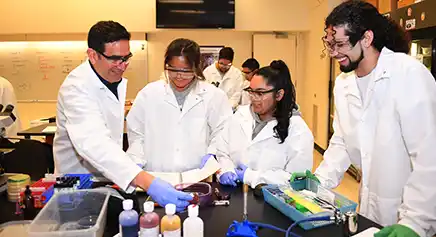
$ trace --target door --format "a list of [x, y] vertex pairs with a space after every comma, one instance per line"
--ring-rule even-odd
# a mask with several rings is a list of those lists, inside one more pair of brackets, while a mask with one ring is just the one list
[[253, 52], [254, 58], [259, 61], [260, 67], [267, 66], [274, 60], [280, 59], [284, 61], [287, 65], [291, 73], [291, 79], [295, 86], [297, 92], [297, 78], [296, 65], [297, 49], [296, 51], [297, 40], [295, 35], [284, 33], [277, 34], [271, 33], [255, 33], [253, 36]]

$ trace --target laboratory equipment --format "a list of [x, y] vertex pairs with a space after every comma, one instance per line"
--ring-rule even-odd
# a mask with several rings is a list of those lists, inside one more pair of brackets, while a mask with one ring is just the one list
[[143, 204], [144, 212], [141, 216], [140, 219], [140, 236], [143, 237], [158, 237], [159, 235], [159, 223], [160, 219], [158, 214], [154, 212], [154, 202], [148, 201]]
[[16, 202], [20, 201], [20, 192], [25, 189], [26, 185], [30, 185], [30, 176], [25, 174], [19, 174], [11, 176], [8, 179], [7, 186], [8, 200], [12, 202]]
[[167, 204], [165, 207], [165, 211], [166, 215], [162, 218], [161, 223], [161, 232], [163, 236], [164, 237], [180, 237], [181, 235], [181, 221], [178, 215], [175, 214], [176, 210], [176, 206], [173, 204]]
[[191, 202], [191, 204], [197, 204], [201, 206], [208, 206], [212, 204], [212, 189], [210, 185], [210, 184], [203, 182], [199, 182], [197, 183], [187, 183], [179, 184], [175, 186], [175, 189], [183, 192], [190, 193], [192, 194], [194, 198]]
[[249, 185], [245, 184], [243, 186], [243, 219], [244, 221], [247, 220], [248, 216], [247, 209], [247, 200], [248, 190], [248, 186]]
[[197, 205], [192, 205], [192, 204], [188, 206], [188, 218], [184, 220], [183, 227], [183, 236], [186, 237], [203, 237], [204, 235], [204, 224], [201, 218], [197, 216], [199, 215], [199, 206]]
[[25, 190], [24, 193], [23, 204], [24, 208], [23, 212], [25, 221], [26, 220], [33, 220], [36, 215], [36, 211], [34, 205], [34, 199], [32, 196], [32, 192], [29, 185], [27, 185]]
[[74, 192], [59, 193], [53, 196], [32, 222], [29, 227], [29, 237], [57, 237], [61, 236], [70, 237], [88, 237], [103, 236], [104, 231], [106, 224], [107, 206], [110, 195], [109, 192], [101, 190], [78, 190]]
[[123, 237], [138, 237], [138, 232], [139, 228], [138, 221], [138, 213], [134, 210], [133, 209], [133, 200], [129, 199], [125, 200], [122, 203], [124, 211], [121, 212], [119, 216], [120, 232]]

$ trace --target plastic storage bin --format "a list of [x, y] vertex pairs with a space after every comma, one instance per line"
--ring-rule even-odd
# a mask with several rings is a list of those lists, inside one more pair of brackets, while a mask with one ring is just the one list
[[107, 207], [110, 194], [107, 192], [100, 190], [78, 190], [74, 192], [56, 193], [32, 222], [29, 228], [29, 237], [58, 237], [62, 236], [71, 237], [92, 237], [103, 236], [106, 223]]
[[[331, 213], [325, 212], [315, 214], [309, 213], [309, 214], [300, 212], [294, 207], [288, 204], [278, 195], [273, 191], [279, 189], [279, 186], [275, 185], [268, 185], [261, 188], [262, 189], [265, 201], [274, 207], [282, 213], [291, 219], [295, 222], [312, 217], [329, 215]], [[356, 211], [357, 203], [354, 202], [339, 194], [335, 192], [331, 191], [334, 195], [334, 200], [335, 204], [340, 203], [339, 211], [343, 213], [350, 211]], [[318, 188], [318, 184], [310, 179], [306, 179], [297, 181], [291, 184], [294, 190], [300, 190], [305, 189], [316, 193]], [[308, 230], [328, 225], [334, 223], [334, 221], [314, 221], [301, 223], [299, 225], [302, 229]]]

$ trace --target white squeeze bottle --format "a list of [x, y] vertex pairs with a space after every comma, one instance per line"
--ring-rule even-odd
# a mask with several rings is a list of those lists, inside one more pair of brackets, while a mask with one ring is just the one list
[[158, 214], [154, 212], [154, 203], [152, 202], [145, 202], [143, 205], [144, 209], [144, 213], [141, 215], [140, 220], [140, 237], [158, 237], [159, 235], [159, 223], [160, 219]]
[[189, 205], [188, 208], [188, 216], [183, 223], [183, 236], [186, 237], [203, 237], [204, 235], [204, 224], [201, 218], [198, 217], [199, 213], [199, 206], [197, 205]]
[[181, 221], [179, 217], [180, 216], [175, 215], [176, 210], [176, 206], [173, 204], [167, 204], [165, 207], [166, 216], [163, 217], [161, 221], [161, 232], [163, 236], [164, 237], [181, 237]]

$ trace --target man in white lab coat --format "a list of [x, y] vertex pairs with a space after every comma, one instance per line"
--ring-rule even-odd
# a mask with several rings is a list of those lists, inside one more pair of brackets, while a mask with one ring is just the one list
[[5, 129], [5, 134], [3, 134], [7, 137], [16, 137], [18, 132], [21, 130], [21, 122], [18, 113], [17, 106], [17, 102], [13, 87], [12, 85], [6, 78], [0, 77], [0, 104], [4, 106], [5, 107], [8, 105], [13, 105], [14, 107], [13, 113], [16, 118], [15, 122], [10, 126], [6, 128]]
[[323, 160], [315, 173], [322, 185], [331, 188], [336, 187], [351, 164], [357, 166], [362, 172], [360, 192], [360, 214], [386, 227], [374, 235], [378, 237], [417, 237], [434, 236], [436, 228], [436, 187], [434, 183], [436, 175], [436, 159], [434, 151], [436, 144], [436, 81], [425, 66], [406, 54], [409, 50], [409, 43], [404, 32], [396, 23], [380, 14], [371, 4], [361, 1], [348, 1], [338, 5], [325, 20], [325, 46], [331, 57], [337, 60], [343, 73], [339, 75], [335, 82], [334, 95], [335, 103], [334, 132]]
[[[244, 76], [245, 80], [244, 80], [242, 88], [245, 89], [250, 86], [250, 82], [253, 77], [258, 70], [259, 70], [260, 66], [258, 62], [255, 58], [248, 58], [242, 65], [242, 70], [241, 70]], [[242, 91], [240, 105], [246, 105], [250, 104], [250, 100], [249, 93], [245, 91]]]
[[53, 146], [55, 162], [55, 172], [60, 174], [73, 173], [91, 173], [97, 177], [105, 176], [124, 190], [131, 191], [135, 186], [144, 189], [158, 203], [163, 206], [169, 203], [176, 204], [179, 210], [187, 206], [191, 196], [175, 190], [171, 185], [143, 171], [122, 149], [124, 122], [124, 108], [127, 85], [127, 80], [122, 77], [132, 56], [129, 44], [130, 34], [121, 24], [111, 21], [101, 21], [92, 26], [88, 35], [88, 48], [87, 53], [89, 60], [80, 65], [68, 75], [59, 90], [57, 108], [57, 129]]
[[213, 84], [217, 87], [221, 89], [226, 93], [231, 105], [234, 110], [238, 107], [239, 103], [240, 103], [243, 86], [244, 78], [240, 70], [232, 65], [234, 56], [234, 52], [232, 48], [229, 47], [225, 47], [220, 50], [219, 55], [218, 61], [213, 64], [209, 66], [203, 71], [206, 81]]

